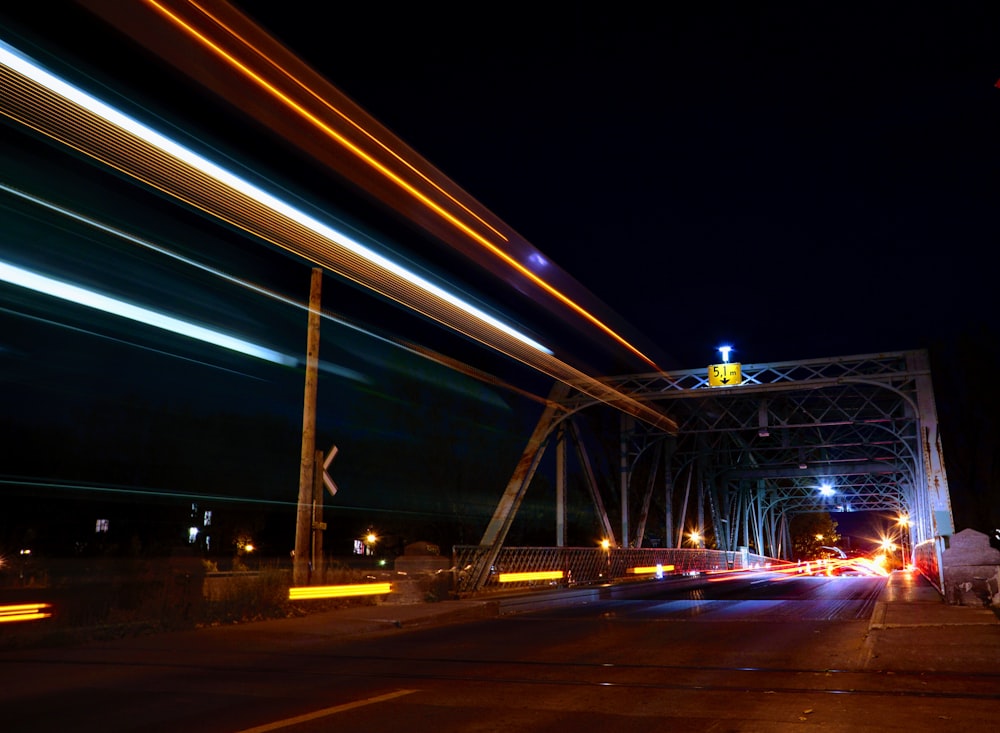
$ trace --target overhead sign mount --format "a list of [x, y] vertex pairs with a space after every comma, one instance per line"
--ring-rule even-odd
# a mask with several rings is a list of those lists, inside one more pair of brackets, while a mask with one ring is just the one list
[[718, 348], [723, 360], [723, 364], [718, 364], [710, 365], [708, 369], [708, 381], [710, 387], [717, 387], [738, 385], [742, 383], [741, 364], [737, 362], [733, 364], [729, 362], [729, 353], [734, 350], [733, 347], [727, 345]]

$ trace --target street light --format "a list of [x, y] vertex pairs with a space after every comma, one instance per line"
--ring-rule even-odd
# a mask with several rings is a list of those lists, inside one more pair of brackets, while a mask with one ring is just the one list
[[19, 579], [23, 585], [24, 582], [25, 572], [25, 567], [31, 553], [31, 549], [21, 549], [19, 553], [21, 557]]
[[891, 558], [893, 553], [898, 547], [893, 538], [887, 537], [883, 537], [880, 542], [880, 547], [886, 555], [887, 558]]
[[605, 559], [604, 563], [605, 567], [605, 573], [609, 579], [611, 575], [611, 560], [610, 556], [611, 542], [608, 538], [603, 538], [600, 542], [600, 546], [605, 554]]

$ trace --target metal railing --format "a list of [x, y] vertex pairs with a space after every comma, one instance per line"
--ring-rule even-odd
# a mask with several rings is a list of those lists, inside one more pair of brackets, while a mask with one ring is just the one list
[[945, 590], [939, 559], [938, 538], [933, 538], [915, 545], [913, 552], [913, 562], [918, 571], [944, 596]]
[[[479, 572], [481, 564], [488, 561], [491, 547], [463, 545], [453, 547], [453, 566], [455, 570], [455, 590], [459, 595], [517, 589], [595, 584], [653, 575], [661, 571], [664, 575], [764, 567], [772, 563], [773, 559], [743, 551], [670, 548], [626, 548], [502, 547], [488, 573]], [[479, 576], [486, 579], [476, 588]]]

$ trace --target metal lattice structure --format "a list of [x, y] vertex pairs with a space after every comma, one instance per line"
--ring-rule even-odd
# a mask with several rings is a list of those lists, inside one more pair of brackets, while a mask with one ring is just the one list
[[[490, 549], [480, 546], [456, 546], [453, 550], [456, 571], [455, 588], [460, 595], [476, 592], [491, 592], [537, 588], [566, 587], [616, 582], [625, 579], [635, 580], [654, 577], [657, 570], [666, 575], [681, 575], [705, 572], [762, 568], [769, 566], [770, 559], [744, 552], [681, 548], [643, 548], [503, 547], [493, 560], [485, 581], [476, 588], [474, 571]], [[559, 572], [559, 577], [529, 578], [505, 580], [504, 575], [543, 573], [547, 571]]]
[[[474, 586], [482, 588], [547, 446], [556, 450], [557, 519], [556, 546], [564, 544], [565, 490], [569, 445], [574, 445], [605, 533], [616, 547], [642, 548], [655, 495], [661, 497], [665, 547], [680, 547], [683, 528], [691, 516], [722, 552], [749, 548], [757, 554], [777, 558], [790, 558], [789, 520], [798, 513], [819, 512], [881, 511], [909, 518], [910, 547], [951, 533], [952, 517], [927, 353], [921, 350], [802, 361], [741, 365], [742, 381], [730, 386], [710, 386], [709, 369], [631, 375], [605, 379], [608, 385], [642, 403], [654, 403], [677, 423], [677, 432], [668, 432], [621, 412], [617, 462], [620, 478], [617, 486], [601, 485], [595, 474], [576, 419], [586, 410], [608, 408], [567, 384], [558, 383], [479, 546], [483, 551], [471, 573]], [[616, 507], [621, 530], [616, 533], [607, 508]]]

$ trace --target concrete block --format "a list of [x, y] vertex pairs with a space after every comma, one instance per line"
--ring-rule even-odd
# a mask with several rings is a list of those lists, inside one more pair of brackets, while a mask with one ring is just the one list
[[942, 554], [946, 598], [949, 603], [970, 606], [985, 606], [996, 605], [1000, 599], [1000, 590], [998, 586], [1000, 575], [1000, 551], [990, 545], [988, 536], [971, 529], [966, 529], [951, 536], [948, 548]]
[[1000, 551], [991, 546], [987, 535], [971, 529], [966, 529], [951, 536], [948, 543], [948, 547], [943, 554], [943, 563], [946, 568], [951, 565], [957, 566], [988, 565], [1000, 566]]

